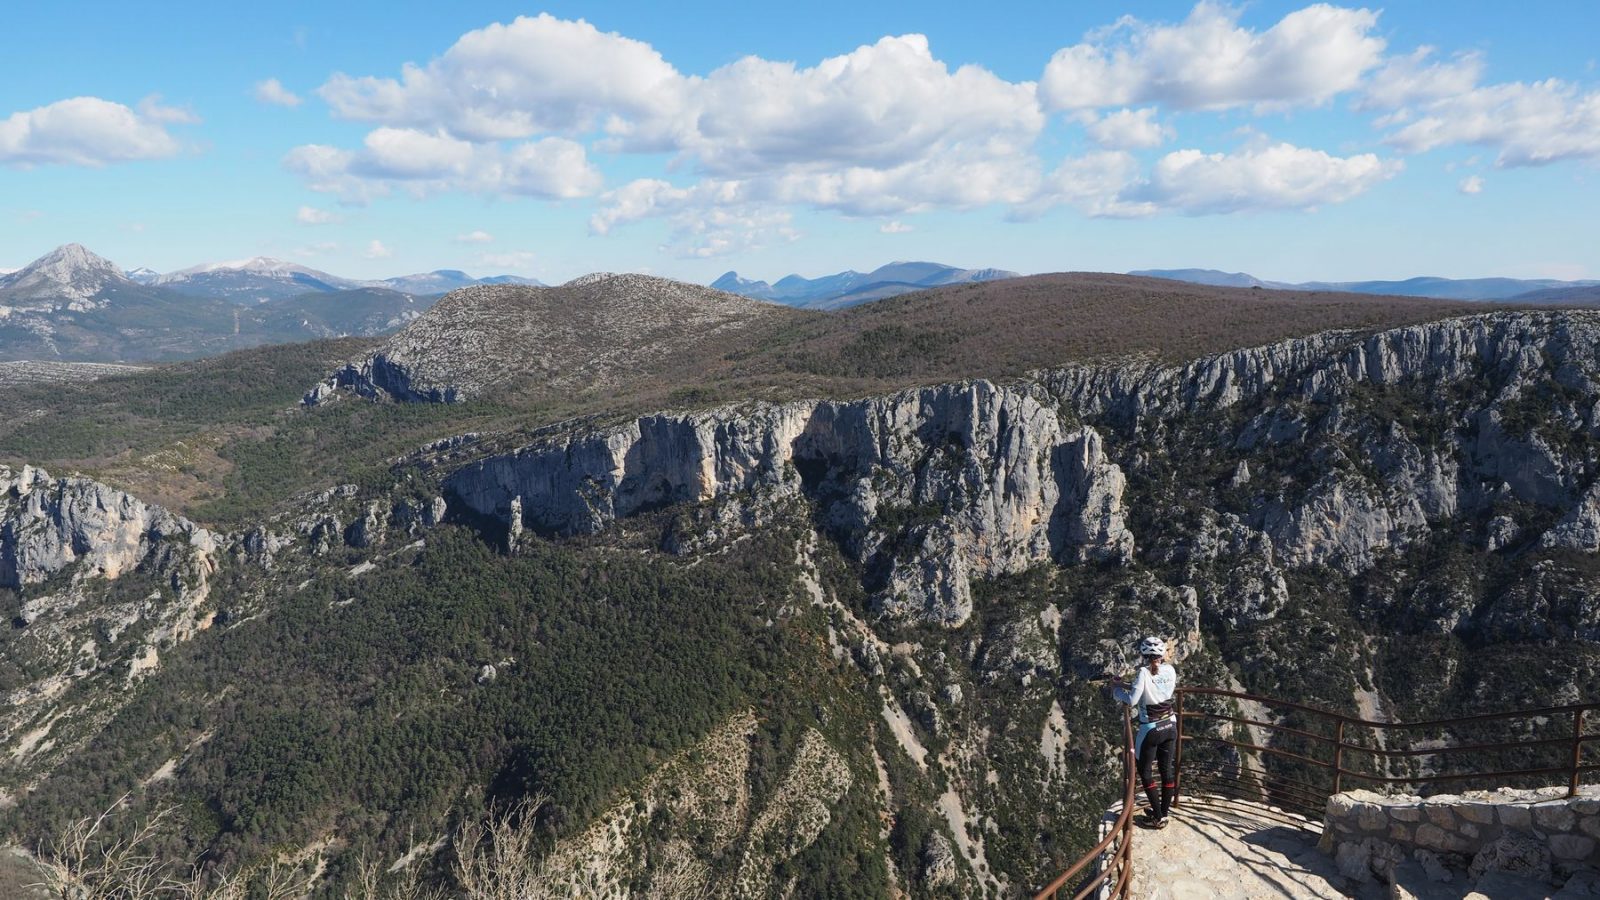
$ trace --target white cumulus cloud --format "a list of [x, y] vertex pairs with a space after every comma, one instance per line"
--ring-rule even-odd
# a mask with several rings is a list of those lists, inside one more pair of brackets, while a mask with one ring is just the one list
[[382, 259], [392, 257], [392, 250], [385, 245], [380, 240], [374, 239], [369, 242], [364, 256], [369, 259]]
[[[340, 116], [379, 123], [360, 150], [313, 145], [295, 149], [287, 163], [315, 189], [332, 191], [357, 202], [389, 193], [405, 181], [413, 191], [444, 189], [567, 197], [592, 193], [600, 181], [583, 173], [582, 145], [551, 143], [595, 134], [606, 151], [669, 153], [710, 184], [700, 195], [722, 193], [730, 181], [742, 202], [792, 202], [866, 215], [948, 204], [963, 206], [1005, 201], [1020, 193], [1011, 182], [1034, 177], [1029, 149], [1046, 122], [1031, 82], [1011, 83], [978, 66], [950, 66], [935, 57], [923, 35], [891, 36], [810, 66], [746, 57], [703, 76], [683, 75], [647, 43], [543, 14], [469, 32], [427, 65], [407, 65], [397, 79], [336, 75], [318, 90]], [[504, 142], [543, 134], [561, 135], [522, 144], [523, 150], [493, 150]], [[532, 176], [540, 168], [556, 168], [558, 175], [541, 181]], [[575, 151], [557, 160], [552, 151], [565, 145]], [[628, 218], [607, 212], [601, 221]]]
[[1483, 189], [1484, 181], [1482, 177], [1474, 175], [1462, 179], [1458, 186], [1458, 190], [1463, 194], [1470, 195], [1475, 195], [1481, 193]]
[[900, 234], [912, 232], [915, 228], [898, 220], [892, 220], [881, 225], [879, 229], [880, 233], [889, 234]]
[[1240, 106], [1278, 106], [1317, 105], [1357, 86], [1365, 73], [1379, 64], [1386, 43], [1374, 34], [1378, 13], [1318, 3], [1290, 13], [1265, 31], [1255, 32], [1238, 24], [1239, 10], [1212, 2], [1199, 2], [1185, 21], [1175, 24], [1150, 24], [1127, 15], [1111, 28], [1089, 35], [1084, 42], [1059, 50], [1048, 63], [1040, 83], [1041, 97], [1051, 109], [1068, 110], [1155, 103], [1178, 109], [1222, 109]]
[[137, 111], [121, 104], [94, 97], [74, 97], [0, 119], [0, 164], [19, 166], [58, 164], [97, 167], [119, 162], [170, 157], [180, 153], [181, 145], [166, 129], [168, 124], [187, 124], [198, 120], [190, 112], [160, 105], [156, 98], [148, 98]]
[[303, 102], [301, 97], [285, 88], [277, 78], [268, 78], [256, 84], [254, 90], [255, 99], [263, 103], [293, 108], [298, 106]]
[[494, 238], [490, 233], [482, 230], [476, 230], [458, 235], [455, 239], [456, 243], [471, 244], [485, 244], [493, 242]]
[[467, 32], [440, 57], [424, 66], [407, 64], [398, 79], [335, 74], [317, 92], [343, 118], [423, 129], [444, 129], [459, 137], [479, 141], [524, 138], [543, 132], [581, 132], [606, 117], [652, 115], [681, 87], [683, 79], [648, 43], [601, 31], [583, 20], [569, 21], [542, 14]]
[[[794, 239], [793, 210], [807, 208], [890, 221], [925, 211], [999, 206], [1022, 218], [1064, 204], [1094, 216], [1225, 213], [1250, 209], [1309, 208], [1348, 199], [1393, 176], [1400, 165], [1369, 153], [1344, 156], [1283, 144], [1223, 153], [1181, 149], [1152, 162], [1130, 154], [1173, 142], [1172, 112], [1245, 108], [1259, 112], [1325, 104], [1340, 94], [1356, 94], [1358, 105], [1403, 114], [1394, 104], [1432, 103], [1477, 76], [1475, 55], [1437, 60], [1429, 49], [1387, 60], [1376, 11], [1315, 2], [1260, 27], [1245, 25], [1236, 8], [1202, 1], [1179, 23], [1123, 19], [1054, 54], [1039, 83], [1008, 80], [981, 66], [946, 61], [921, 34], [892, 35], [819, 60], [781, 61], [748, 56], [702, 74], [682, 72], [647, 42], [545, 14], [468, 31], [436, 57], [387, 76], [335, 74], [316, 91], [338, 117], [371, 124], [359, 146], [306, 145], [294, 148], [283, 162], [311, 188], [355, 204], [398, 193], [422, 196], [443, 192], [556, 199], [598, 197], [589, 230], [600, 236], [649, 218], [667, 223], [666, 250], [688, 256], [712, 255]], [[1047, 164], [1038, 146], [1051, 111], [1066, 112], [1101, 149]], [[661, 155], [664, 173], [605, 188], [592, 153]]]

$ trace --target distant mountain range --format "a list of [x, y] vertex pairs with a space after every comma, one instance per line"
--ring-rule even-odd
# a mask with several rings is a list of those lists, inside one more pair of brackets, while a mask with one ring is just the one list
[[1169, 279], [1213, 286], [1306, 291], [1326, 291], [1463, 300], [1485, 300], [1527, 302], [1592, 302], [1600, 299], [1600, 281], [1565, 281], [1546, 279], [1522, 279], [1504, 278], [1454, 279], [1424, 276], [1398, 281], [1308, 282], [1294, 283], [1266, 281], [1245, 273], [1232, 273], [1209, 269], [1152, 269], [1132, 271], [1129, 275]]
[[140, 269], [130, 274], [76, 243], [58, 248], [19, 270], [0, 276], [0, 360], [47, 360], [112, 362], [150, 361], [201, 356], [251, 346], [347, 335], [377, 335], [399, 328], [436, 302], [437, 295], [417, 295], [341, 279], [301, 267], [264, 260], [197, 268], [164, 276]]
[[511, 284], [541, 285], [537, 280], [508, 275], [474, 278], [459, 270], [439, 270], [372, 281], [347, 279], [301, 265], [271, 258], [259, 257], [247, 260], [205, 264], [166, 274], [157, 274], [148, 269], [138, 269], [127, 273], [129, 278], [144, 284], [168, 288], [185, 294], [218, 297], [243, 305], [287, 298], [312, 292], [329, 292], [371, 288], [383, 288], [413, 295], [440, 295], [459, 288], [483, 284]]
[[893, 262], [867, 273], [850, 270], [813, 279], [791, 274], [773, 283], [743, 278], [733, 271], [727, 272], [711, 284], [713, 288], [753, 298], [767, 300], [808, 309], [838, 309], [910, 292], [952, 284], [989, 281], [1017, 277], [1017, 273], [998, 269], [965, 269], [932, 262]]

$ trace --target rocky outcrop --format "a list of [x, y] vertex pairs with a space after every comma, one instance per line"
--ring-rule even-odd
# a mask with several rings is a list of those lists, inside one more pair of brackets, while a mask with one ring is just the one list
[[[556, 534], [590, 534], [632, 514], [670, 504], [733, 501], [761, 506], [802, 495], [817, 503], [821, 523], [859, 560], [881, 563], [887, 573], [880, 605], [888, 614], [959, 626], [972, 612], [967, 577], [1014, 573], [1050, 559], [1126, 561], [1134, 549], [1122, 508], [1123, 476], [1092, 427], [1064, 428], [1056, 412], [1029, 389], [978, 381], [921, 389], [870, 400], [725, 407], [704, 412], [647, 416], [611, 429], [561, 436], [461, 468], [447, 479], [445, 489], [465, 510]], [[513, 503], [521, 503], [516, 523], [509, 518]]]
[[25, 466], [17, 471], [0, 465], [0, 586], [13, 587], [39, 583], [71, 567], [79, 577], [100, 576], [112, 579], [139, 566], [166, 543], [176, 541], [208, 553], [216, 549], [219, 537], [187, 520], [93, 480], [73, 477], [53, 478], [44, 471]]
[[346, 390], [362, 396], [409, 402], [465, 402], [520, 383], [537, 387], [588, 388], [633, 378], [640, 372], [674, 364], [676, 357], [703, 351], [720, 358], [726, 347], [780, 317], [802, 315], [792, 310], [695, 285], [645, 275], [597, 273], [554, 288], [511, 285], [475, 286], [452, 292], [369, 355], [341, 367], [304, 395], [306, 405], [323, 404]]

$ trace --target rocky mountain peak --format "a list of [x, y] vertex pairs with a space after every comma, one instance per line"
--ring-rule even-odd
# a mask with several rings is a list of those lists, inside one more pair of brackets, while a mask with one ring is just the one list
[[132, 283], [114, 263], [93, 253], [80, 244], [72, 243], [59, 247], [16, 272], [0, 279], [0, 296], [9, 304], [32, 301], [62, 301], [66, 304], [88, 301], [109, 286]]
[[561, 287], [582, 287], [600, 283], [618, 277], [616, 273], [602, 271], [590, 273], [576, 277], [564, 283]]

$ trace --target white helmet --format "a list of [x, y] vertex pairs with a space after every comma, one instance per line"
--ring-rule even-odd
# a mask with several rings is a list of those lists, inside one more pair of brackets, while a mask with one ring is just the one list
[[1167, 653], [1166, 643], [1160, 638], [1155, 636], [1147, 636], [1139, 643], [1139, 652], [1141, 656], [1150, 657], [1158, 656], [1163, 658]]

